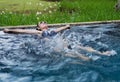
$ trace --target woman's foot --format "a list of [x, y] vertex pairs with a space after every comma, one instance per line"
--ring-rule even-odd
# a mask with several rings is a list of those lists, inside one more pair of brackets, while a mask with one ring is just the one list
[[103, 52], [103, 55], [110, 56], [114, 56], [112, 55], [118, 54], [113, 50], [109, 51]]

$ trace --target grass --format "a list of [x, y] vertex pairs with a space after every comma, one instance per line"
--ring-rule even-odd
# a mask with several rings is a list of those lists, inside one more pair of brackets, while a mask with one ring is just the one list
[[70, 4], [65, 4], [68, 3], [64, 0], [62, 4], [63, 10], [66, 11], [70, 12], [72, 9], [73, 11], [72, 15], [73, 13], [75, 17], [76, 16], [74, 20], [72, 21], [78, 21], [76, 20], [81, 21], [96, 21], [100, 20], [98, 21], [103, 20], [113, 20], [120, 19], [120, 12], [115, 12], [113, 8], [116, 1], [117, 0], [91, 0], [93, 1], [89, 0], [76, 0], [76, 2], [70, 2]]
[[50, 2], [39, 0], [20, 0], [22, 1], [16, 0], [1, 0], [0, 3], [0, 9], [2, 14], [0, 14], [0, 26], [13, 25], [23, 25], [36, 24], [36, 22], [41, 21], [46, 21], [49, 23], [60, 23], [73, 22], [77, 22], [94, 21], [111, 20], [119, 20], [120, 18], [120, 12], [115, 12], [115, 10], [113, 8], [117, 0], [82, 0], [63, 0], [60, 2]]
[[4, 10], [12, 12], [22, 12], [23, 14], [23, 11], [40, 11], [46, 8], [47, 10], [50, 5], [54, 5], [55, 2], [48, 2], [40, 0], [0, 0], [0, 11], [4, 11]]
[[[37, 16], [42, 16], [40, 17], [44, 18], [44, 15], [41, 14], [47, 14], [52, 12], [53, 10], [54, 12], [57, 6], [57, 3], [55, 2], [51, 2], [40, 0], [0, 0], [0, 26], [13, 25], [21, 25], [32, 24], [36, 24], [37, 21], [39, 21], [39, 17]], [[41, 20], [43, 20], [42, 18]]]

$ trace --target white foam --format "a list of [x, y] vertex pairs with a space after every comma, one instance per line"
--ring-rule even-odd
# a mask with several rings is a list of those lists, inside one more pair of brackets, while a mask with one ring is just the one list
[[110, 54], [109, 56], [113, 56], [117, 54], [118, 53], [114, 50], [112, 50], [111, 49]]

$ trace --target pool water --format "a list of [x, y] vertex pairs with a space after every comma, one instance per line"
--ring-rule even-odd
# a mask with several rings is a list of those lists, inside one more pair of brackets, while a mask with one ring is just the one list
[[[63, 31], [54, 36], [47, 39], [43, 37], [42, 39], [40, 35], [18, 34], [10, 34], [4, 33], [0, 30], [0, 82], [119, 82], [120, 80], [120, 50], [120, 26], [117, 24], [111, 24], [90, 25], [76, 26], [72, 26], [71, 29]], [[113, 51], [112, 55], [108, 56], [99, 55], [94, 53], [91, 53], [77, 48], [75, 47], [79, 45], [80, 46], [91, 47], [98, 51], [102, 52], [105, 51]], [[91, 61], [87, 61], [80, 58], [78, 54], [83, 55], [91, 59], [89, 60]], [[67, 53], [74, 53], [73, 56], [65, 55]]]

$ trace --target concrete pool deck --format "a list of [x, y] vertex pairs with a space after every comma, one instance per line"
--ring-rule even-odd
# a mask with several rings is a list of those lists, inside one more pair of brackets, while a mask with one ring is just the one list
[[[82, 22], [68, 23], [60, 23], [52, 24], [48, 24], [49, 27], [59, 27], [64, 25], [69, 24], [72, 26], [76, 26], [80, 25], [78, 26], [85, 25], [91, 25], [104, 24], [109, 24], [113, 23], [116, 24], [120, 24], [120, 20], [112, 20], [108, 21], [98, 21], [86, 22]], [[15, 29], [18, 28], [23, 29], [27, 28], [25, 29], [29, 28], [33, 28], [37, 26], [35, 25], [20, 25], [18, 26], [0, 26], [0, 30], [4, 30], [2, 29], [7, 28]]]

